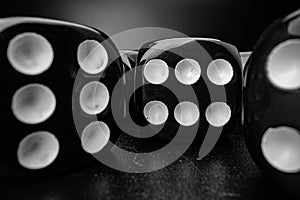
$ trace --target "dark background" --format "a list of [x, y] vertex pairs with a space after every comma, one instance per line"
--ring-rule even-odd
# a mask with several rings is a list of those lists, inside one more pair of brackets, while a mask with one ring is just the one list
[[284, 16], [300, 7], [300, 1], [296, 0], [287, 0], [283, 1], [279, 0], [274, 1], [256, 0], [202, 0], [57, 0], [47, 1], [37, 0], [25, 1], [8, 0], [1, 1], [0, 10], [0, 17], [18, 15], [47, 17], [71, 21], [95, 27], [110, 35], [133, 28], [150, 26], [174, 29], [190, 36], [209, 37], [217, 38], [235, 45], [242, 51], [250, 51], [258, 37], [269, 24], [279, 17]]
[[[0, 199], [34, 199], [43, 200], [78, 199], [82, 200], [103, 199], [234, 199], [286, 199], [288, 194], [275, 186], [268, 178], [263, 175], [252, 160], [247, 150], [241, 129], [235, 129], [223, 138], [222, 142], [218, 143], [210, 154], [201, 161], [196, 160], [199, 147], [191, 147], [179, 160], [165, 168], [151, 173], [139, 174], [130, 174], [116, 171], [105, 166], [100, 163], [83, 169], [74, 170], [67, 173], [39, 180], [0, 180]], [[21, 1], [10, 0], [0, 2], [0, 17], [17, 16], [33, 16], [53, 18], [79, 23], [95, 27], [111, 35], [133, 28], [153, 26], [174, 29], [190, 36], [217, 38], [235, 45], [242, 51], [250, 51], [259, 36], [269, 24], [277, 18], [286, 15], [300, 7], [300, 1], [277, 1], [269, 2], [261, 0], [244, 1], [238, 0], [156, 0], [149, 1], [141, 0], [98, 0], [87, 0]], [[132, 148], [130, 141], [119, 141], [120, 146]], [[129, 44], [128, 48], [135, 48]]]

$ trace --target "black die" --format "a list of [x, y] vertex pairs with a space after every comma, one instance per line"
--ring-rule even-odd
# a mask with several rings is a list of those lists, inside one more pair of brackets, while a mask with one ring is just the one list
[[262, 35], [255, 46], [254, 50], [246, 65], [245, 71], [244, 108], [245, 114], [244, 118], [245, 122], [245, 133], [247, 145], [252, 156], [260, 168], [276, 182], [293, 193], [299, 193], [298, 186], [300, 178], [300, 113], [300, 107], [298, 104], [300, 97], [300, 38], [300, 12], [298, 11], [284, 18], [275, 21]]
[[[123, 71], [118, 51], [107, 35], [96, 29], [76, 24], [60, 21], [36, 18], [16, 17], [12, 18], [1, 19], [0, 52], [2, 73], [0, 77], [0, 82], [5, 94], [0, 97], [3, 108], [0, 114], [0, 119], [2, 123], [2, 130], [8, 133], [2, 136], [4, 143], [1, 147], [1, 176], [14, 177], [35, 177], [48, 175], [80, 167], [90, 163], [94, 158], [88, 153], [90, 148], [97, 148], [81, 135], [94, 116], [104, 123], [94, 125], [95, 130], [105, 127], [108, 132], [114, 132], [114, 127], [110, 124], [109, 99], [106, 106], [98, 102], [87, 102], [89, 95], [83, 96], [84, 103], [80, 105], [79, 97], [83, 87], [93, 81], [103, 85], [107, 89], [107, 93], [100, 91], [98, 87], [91, 87], [92, 97], [95, 101], [98, 94], [110, 94], [117, 80], [122, 76]], [[103, 147], [109, 137], [95, 135], [94, 139], [105, 138], [101, 143]], [[78, 117], [82, 118], [81, 125], [75, 127], [74, 118]]]
[[[175, 137], [177, 130], [181, 126], [187, 134], [193, 126], [198, 126], [196, 143], [202, 143], [205, 139], [209, 140], [214, 137], [218, 140], [219, 136], [206, 136], [206, 134], [209, 128], [220, 132], [234, 129], [240, 122], [241, 117], [242, 81], [242, 70], [241, 61], [237, 49], [231, 45], [214, 39], [192, 38], [173, 38], [162, 40], [145, 43], [139, 51], [137, 61], [137, 67], [143, 68], [137, 76], [141, 78], [144, 85], [136, 89], [134, 96], [140, 101], [135, 104], [135, 122], [142, 126], [146, 126], [150, 124], [156, 130], [155, 126], [162, 128], [156, 136], [169, 142]], [[209, 150], [203, 154], [207, 154], [211, 149], [211, 145]]]

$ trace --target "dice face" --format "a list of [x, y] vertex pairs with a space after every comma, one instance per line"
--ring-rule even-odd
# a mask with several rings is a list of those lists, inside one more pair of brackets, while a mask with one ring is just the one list
[[299, 11], [285, 18], [277, 21], [266, 30], [257, 44], [245, 68], [244, 96], [245, 126], [245, 134], [247, 143], [252, 156], [260, 168], [273, 178], [284, 187], [297, 193], [298, 189], [296, 189], [300, 179], [300, 131], [300, 107], [297, 103], [300, 98], [300, 84], [299, 80], [300, 72], [300, 59], [299, 55], [300, 51], [300, 15]]
[[[17, 177], [38, 177], [68, 170], [89, 164], [95, 159], [90, 155], [103, 149], [111, 137], [111, 133], [116, 131], [110, 110], [110, 96], [115, 84], [124, 73], [118, 51], [110, 39], [102, 32], [88, 27], [66, 22], [44, 19], [15, 17], [0, 20], [0, 52], [2, 72], [0, 76], [0, 83], [3, 89], [1, 100], [3, 107], [0, 116], [2, 127], [7, 133], [2, 136], [4, 142], [0, 150], [3, 166], [0, 176]], [[82, 119], [78, 126], [74, 122], [73, 116]]]
[[[198, 132], [196, 141], [198, 144], [204, 141], [208, 128], [225, 130], [234, 128], [240, 120], [242, 81], [242, 74], [241, 61], [237, 51], [233, 46], [214, 39], [192, 38], [174, 38], [145, 43], [139, 51], [137, 59], [137, 66], [142, 68], [141, 74], [136, 75], [143, 79], [144, 85], [138, 88], [133, 96], [142, 101], [136, 102], [135, 112], [136, 116], [134, 120], [140, 125], [145, 126], [150, 124], [154, 126], [158, 123], [163, 122], [163, 127], [157, 135], [162, 139], [170, 142], [175, 136], [179, 127], [181, 127], [187, 132], [192, 126], [198, 126]], [[211, 93], [212, 89], [218, 94], [225, 94], [222, 98]], [[181, 94], [181, 100], [175, 93], [179, 91]], [[196, 98], [192, 99], [193, 90]]]

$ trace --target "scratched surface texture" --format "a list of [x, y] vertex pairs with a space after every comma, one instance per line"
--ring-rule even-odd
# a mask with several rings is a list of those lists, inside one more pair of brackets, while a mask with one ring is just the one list
[[[141, 200], [146, 199], [170, 199], [174, 200], [195, 199], [286, 199], [286, 194], [279, 189], [272, 185], [271, 181], [264, 177], [257, 168], [248, 153], [241, 131], [237, 129], [222, 139], [215, 147], [211, 153], [202, 160], [196, 160], [199, 147], [193, 146], [182, 156], [175, 162], [167, 167], [154, 172], [141, 174], [133, 174], [116, 171], [105, 166], [100, 163], [96, 163], [92, 166], [51, 177], [38, 180], [22, 180], [1, 181], [0, 186], [0, 193], [1, 199], [20, 199], [25, 200], [30, 199], [45, 200], [78, 199], [82, 200], [107, 199], [137, 199]], [[123, 148], [134, 149], [134, 145], [125, 138], [118, 141], [118, 145]], [[141, 164], [131, 158], [120, 157], [124, 165], [133, 164]], [[164, 162], [158, 159], [157, 163]]]

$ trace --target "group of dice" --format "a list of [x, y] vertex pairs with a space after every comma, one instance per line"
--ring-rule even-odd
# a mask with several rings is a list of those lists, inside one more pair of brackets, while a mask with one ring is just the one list
[[[151, 125], [154, 131], [160, 130], [154, 138], [171, 142], [180, 126], [188, 133], [190, 127], [197, 126], [197, 139], [200, 144], [204, 141], [206, 132], [210, 128], [222, 131], [230, 130], [241, 124], [242, 118], [246, 142], [252, 156], [260, 168], [272, 177], [287, 186], [294, 187], [299, 183], [300, 169], [300, 107], [296, 103], [300, 96], [300, 13], [299, 11], [277, 21], [269, 27], [255, 46], [243, 72], [240, 54], [233, 45], [215, 39], [193, 38], [170, 38], [146, 43], [138, 50], [118, 50], [111, 39], [99, 30], [81, 25], [48, 19], [18, 17], [1, 19], [0, 24], [0, 52], [2, 71], [0, 82], [5, 93], [0, 97], [2, 108], [0, 118], [2, 125], [4, 144], [0, 146], [0, 153], [2, 160], [1, 176], [18, 177], [39, 176], [65, 170], [75, 166], [86, 164], [93, 161], [92, 154], [110, 149], [119, 136], [125, 132], [124, 128], [148, 136], [142, 130], [143, 126]], [[136, 125], [129, 129], [128, 116]], [[123, 127], [115, 119], [124, 120]], [[121, 82], [121, 89], [115, 89]]]

